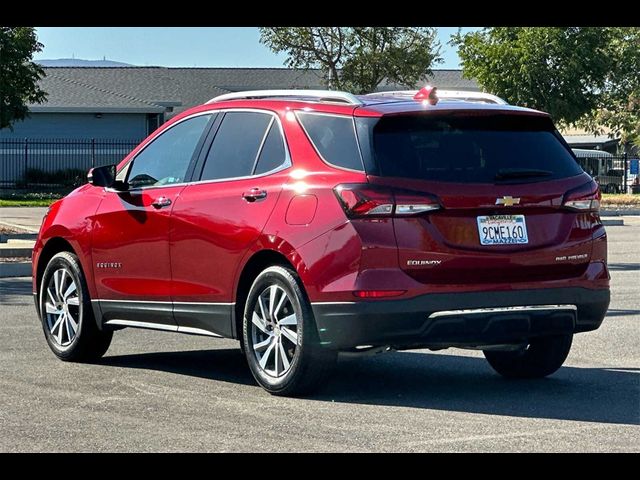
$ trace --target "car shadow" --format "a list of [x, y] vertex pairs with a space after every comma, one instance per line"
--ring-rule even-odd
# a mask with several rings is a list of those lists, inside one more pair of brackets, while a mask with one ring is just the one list
[[247, 366], [246, 359], [238, 347], [232, 349], [198, 350], [171, 352], [157, 352], [142, 354], [135, 354], [115, 356], [106, 356], [99, 360], [97, 364], [120, 367], [160, 371], [246, 385], [256, 384]]
[[31, 278], [21, 277], [15, 277], [13, 278], [4, 278], [0, 279], [0, 305], [13, 305], [11, 306], [21, 305], [24, 303], [24, 299], [32, 296], [32, 285]]
[[[483, 358], [415, 352], [395, 352], [373, 357], [340, 359], [329, 382], [309, 400], [441, 410], [507, 416], [569, 420], [636, 425], [640, 424], [640, 369], [563, 367], [551, 377], [538, 380], [506, 380], [494, 373]], [[104, 357], [100, 363], [105, 365], [156, 370], [246, 385], [255, 385], [240, 349], [223, 349], [157, 353]]]

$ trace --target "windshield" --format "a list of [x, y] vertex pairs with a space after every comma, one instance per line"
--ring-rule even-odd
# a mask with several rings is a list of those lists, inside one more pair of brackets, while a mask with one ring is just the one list
[[[374, 173], [385, 177], [398, 177], [450, 182], [479, 183], [530, 182], [570, 177], [581, 173], [582, 169], [568, 150], [557, 137], [551, 121], [544, 116], [503, 115], [458, 115], [454, 116], [410, 115], [383, 117], [374, 124], [369, 120], [366, 135], [361, 135], [369, 145]], [[362, 124], [357, 132], [364, 133]]]

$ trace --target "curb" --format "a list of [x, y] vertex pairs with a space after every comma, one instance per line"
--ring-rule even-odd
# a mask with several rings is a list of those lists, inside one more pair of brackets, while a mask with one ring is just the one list
[[30, 240], [37, 241], [37, 234], [31, 233], [12, 233], [10, 234], [0, 234], [0, 243], [6, 243], [10, 240]]
[[17, 277], [30, 277], [32, 273], [31, 262], [21, 262], [19, 263], [0, 263], [0, 278]]
[[31, 228], [23, 225], [15, 224], [3, 221], [0, 221], [0, 225], [2, 225], [20, 230], [22, 232], [20, 233], [33, 234], [38, 234], [38, 229]]
[[600, 209], [600, 216], [636, 216], [640, 215], [640, 209]]
[[605, 226], [624, 226], [624, 220], [622, 219], [601, 219], [602, 224]]
[[11, 248], [0, 248], [0, 258], [13, 258], [15, 257], [32, 258], [32, 253], [33, 247], [13, 247]]

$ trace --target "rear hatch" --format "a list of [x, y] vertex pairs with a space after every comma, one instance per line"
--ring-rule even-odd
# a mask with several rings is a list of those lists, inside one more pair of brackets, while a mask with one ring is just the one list
[[437, 199], [440, 209], [414, 215], [395, 214], [393, 220], [398, 248], [400, 266], [412, 277], [425, 283], [471, 284], [563, 279], [582, 275], [590, 262], [592, 230], [599, 219], [597, 212], [599, 195], [595, 184], [579, 165], [547, 116], [506, 111], [482, 113], [475, 111], [464, 111], [383, 116], [379, 119], [359, 119], [358, 132], [371, 183], [394, 192], [397, 205], [416, 194]]

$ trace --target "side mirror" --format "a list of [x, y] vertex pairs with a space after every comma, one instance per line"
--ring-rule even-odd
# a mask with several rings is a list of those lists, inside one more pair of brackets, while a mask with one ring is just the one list
[[100, 187], [109, 187], [119, 191], [128, 191], [128, 184], [116, 179], [116, 165], [106, 165], [108, 166], [97, 167], [90, 169], [87, 176], [88, 182], [92, 185]]
[[116, 169], [116, 165], [106, 165], [108, 166], [96, 167], [89, 170], [87, 177], [89, 184], [99, 187], [111, 187], [115, 181]]

